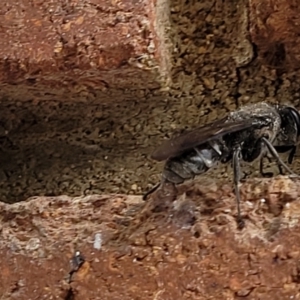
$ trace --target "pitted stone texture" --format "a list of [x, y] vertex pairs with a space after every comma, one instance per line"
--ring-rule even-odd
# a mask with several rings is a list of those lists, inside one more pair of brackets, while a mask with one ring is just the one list
[[[299, 295], [300, 219], [299, 179], [280, 176], [272, 179], [248, 180], [242, 184], [242, 212], [246, 221], [246, 227], [241, 231], [237, 230], [235, 221], [236, 209], [234, 193], [231, 186], [227, 184], [220, 184], [207, 180], [203, 186], [195, 183], [181, 186], [178, 197], [168, 210], [157, 213], [151, 212], [152, 201], [143, 202], [140, 197], [119, 195], [98, 195], [74, 198], [64, 196], [56, 197], [36, 197], [22, 203], [0, 205], [0, 256], [0, 293], [3, 299], [103, 299], [107, 300], [128, 299], [235, 299], [239, 297], [250, 299], [298, 299]], [[80, 251], [86, 261], [70, 278], [70, 260], [75, 251]], [[271, 208], [272, 204], [282, 209], [275, 215]], [[192, 214], [195, 218], [186, 218]]]

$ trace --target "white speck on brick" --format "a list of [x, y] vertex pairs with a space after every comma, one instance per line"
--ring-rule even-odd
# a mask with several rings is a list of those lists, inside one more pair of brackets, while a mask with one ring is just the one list
[[39, 238], [31, 238], [28, 242], [26, 246], [26, 250], [33, 251], [39, 248], [40, 246], [40, 242]]
[[96, 233], [95, 235], [94, 244], [93, 242], [93, 247], [98, 250], [100, 250], [102, 246], [102, 234], [100, 233]]

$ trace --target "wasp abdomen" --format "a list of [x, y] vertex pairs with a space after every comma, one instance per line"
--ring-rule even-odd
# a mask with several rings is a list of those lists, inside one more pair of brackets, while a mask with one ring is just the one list
[[220, 159], [222, 152], [219, 146], [216, 144], [212, 145], [206, 144], [200, 147], [197, 147], [177, 157], [172, 158], [167, 161], [163, 174], [163, 176], [166, 180], [175, 184], [181, 184], [186, 180], [191, 179], [198, 175], [205, 173], [209, 169], [215, 165]]

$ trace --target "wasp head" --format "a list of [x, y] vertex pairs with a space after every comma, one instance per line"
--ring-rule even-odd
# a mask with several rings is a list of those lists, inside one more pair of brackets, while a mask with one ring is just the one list
[[296, 128], [297, 132], [297, 136], [299, 136], [300, 134], [300, 116], [299, 111], [292, 107], [288, 107], [286, 108], [287, 112], [293, 120], [294, 124], [294, 125]]
[[298, 109], [297, 111], [294, 107], [288, 106], [284, 106], [279, 112], [281, 119], [281, 126], [282, 130], [284, 130], [287, 135], [291, 134], [297, 137], [300, 135], [300, 115]]
[[281, 122], [280, 130], [273, 144], [278, 152], [281, 153], [286, 152], [293, 148], [298, 144], [298, 140], [300, 135], [300, 113], [294, 107], [290, 106], [282, 106], [277, 108], [280, 116]]

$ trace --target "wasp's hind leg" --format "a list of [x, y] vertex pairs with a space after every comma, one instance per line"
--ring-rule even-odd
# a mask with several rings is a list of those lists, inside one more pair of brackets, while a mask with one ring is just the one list
[[[267, 147], [272, 156], [277, 160], [277, 164], [279, 165], [288, 172], [292, 175], [298, 177], [298, 175], [293, 172], [282, 160], [279, 156], [276, 150], [270, 142], [270, 141], [263, 137], [262, 140], [262, 141]], [[291, 153], [289, 156], [289, 160], [291, 155]], [[292, 158], [293, 156], [295, 154], [292, 154]]]
[[166, 180], [162, 180], [161, 182], [157, 184], [151, 189], [143, 195], [143, 200], [146, 201], [149, 195], [153, 193], [153, 195], [147, 205], [148, 209], [149, 210], [153, 212], [158, 213], [166, 210], [171, 207], [172, 203], [176, 198], [177, 194], [177, 189], [174, 183], [170, 182]]
[[240, 197], [239, 182], [240, 184], [240, 163], [241, 151], [240, 147], [236, 149], [235, 150], [233, 154], [233, 165], [234, 181], [234, 185], [236, 198], [237, 206], [237, 219], [238, 229], [242, 229], [245, 225], [245, 223], [241, 215], [240, 202], [241, 202]]
[[142, 199], [145, 201], [147, 200], [148, 196], [154, 192], [160, 187], [161, 183], [159, 183], [157, 184], [147, 192], [143, 195]]
[[177, 190], [174, 183], [170, 182], [166, 180], [163, 180], [157, 184], [153, 187], [147, 192], [143, 195], [142, 199], [145, 201], [146, 201], [149, 195], [154, 193], [155, 191], [157, 195], [157, 197], [164, 199], [162, 198], [168, 197], [168, 198], [172, 197], [172, 198], [176, 197], [177, 193]]

